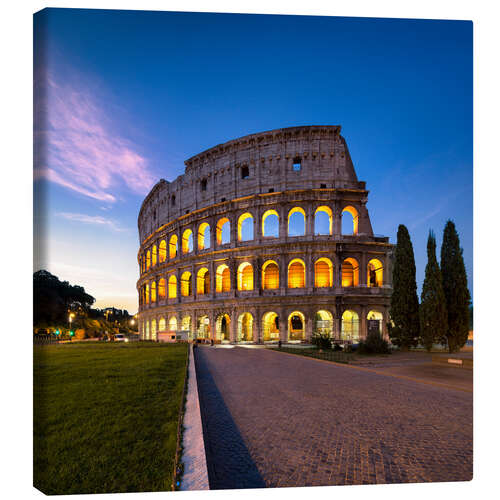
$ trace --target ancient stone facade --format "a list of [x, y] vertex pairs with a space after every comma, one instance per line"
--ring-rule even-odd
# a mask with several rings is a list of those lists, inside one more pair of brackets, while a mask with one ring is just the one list
[[[385, 335], [391, 289], [391, 265], [393, 247], [386, 236], [374, 236], [366, 204], [368, 193], [364, 182], [358, 181], [345, 139], [340, 135], [340, 126], [309, 126], [280, 129], [249, 135], [214, 147], [187, 160], [185, 172], [171, 183], [162, 179], [155, 185], [142, 204], [138, 220], [140, 247], [138, 257], [140, 276], [137, 285], [139, 296], [139, 331], [143, 339], [156, 339], [159, 332], [185, 332], [190, 339], [200, 337], [222, 342], [284, 342], [307, 341], [314, 332], [327, 333], [336, 339], [355, 342], [367, 335], [368, 328], [379, 328]], [[350, 219], [349, 234], [342, 234], [343, 216]]]

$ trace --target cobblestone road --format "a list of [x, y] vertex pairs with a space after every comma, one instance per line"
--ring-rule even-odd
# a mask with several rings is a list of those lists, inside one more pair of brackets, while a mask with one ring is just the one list
[[210, 484], [211, 489], [239, 488], [447, 481], [464, 481], [472, 478], [472, 394], [427, 385], [309, 359], [260, 349], [200, 347], [195, 351]]

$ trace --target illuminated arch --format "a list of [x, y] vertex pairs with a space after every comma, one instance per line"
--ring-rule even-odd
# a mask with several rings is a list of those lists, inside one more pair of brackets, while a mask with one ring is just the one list
[[156, 281], [152, 281], [151, 284], [151, 302], [156, 302], [157, 298], [156, 289]]
[[383, 266], [379, 259], [372, 259], [368, 262], [367, 269], [367, 287], [379, 287], [383, 285]]
[[177, 296], [177, 278], [175, 275], [171, 275], [168, 280], [168, 297], [169, 299], [178, 297]]
[[333, 320], [333, 316], [331, 312], [326, 310], [318, 310], [315, 316], [314, 332], [318, 334], [322, 334], [330, 336], [333, 336], [333, 327], [334, 325]]
[[173, 259], [177, 257], [178, 247], [178, 238], [176, 234], [175, 234], [171, 236], [169, 243], [169, 259]]
[[217, 245], [221, 245], [226, 244], [230, 242], [230, 223], [229, 218], [225, 217], [220, 219], [217, 223], [216, 228], [216, 239]]
[[288, 216], [288, 236], [300, 236], [305, 235], [305, 226], [306, 214], [303, 208], [299, 207], [294, 207], [289, 211]]
[[155, 245], [153, 245], [152, 250], [152, 260], [151, 265], [154, 266], [157, 264], [157, 246]]
[[188, 271], [186, 271], [182, 273], [181, 278], [181, 296], [186, 297], [192, 295], [192, 286], [191, 273]]
[[165, 240], [161, 240], [159, 247], [159, 262], [161, 263], [166, 261], [167, 253], [167, 247], [166, 242]]
[[253, 290], [254, 286], [253, 266], [247, 262], [243, 262], [238, 266], [237, 277], [237, 282], [238, 290]]
[[299, 311], [294, 311], [289, 315], [288, 320], [288, 339], [292, 341], [301, 340], [305, 340], [305, 318], [304, 314]]
[[171, 316], [169, 320], [169, 330], [172, 331], [177, 331], [177, 319], [175, 316]]
[[210, 248], [210, 227], [208, 223], [204, 222], [198, 227], [198, 248], [199, 250], [203, 250], [209, 248]]
[[[262, 216], [262, 236], [267, 237], [279, 237], [279, 216], [277, 211], [273, 209], [268, 209], [270, 210], [266, 210]], [[272, 225], [273, 227], [269, 227]]]
[[359, 286], [359, 266], [357, 261], [353, 258], [346, 258], [342, 264], [342, 272], [341, 281], [342, 287], [355, 287]]
[[150, 340], [150, 328], [149, 321], [146, 321], [145, 324], [145, 338], [146, 340]]
[[253, 341], [253, 316], [249, 312], [245, 312], [238, 317], [237, 336], [237, 342], [246, 342]]
[[230, 291], [230, 271], [228, 265], [222, 264], [217, 267], [216, 274], [216, 293], [226, 292]]
[[[367, 315], [367, 320], [370, 321], [378, 321], [379, 325], [379, 333], [382, 334], [383, 326], [383, 313], [380, 312], [375, 310], [370, 310]], [[369, 328], [369, 325], [366, 326]]]
[[202, 338], [206, 339], [210, 338], [210, 321], [208, 316], [207, 315], [203, 315], [199, 317], [198, 316], [197, 323], [196, 334], [197, 338]]
[[262, 289], [275, 289], [279, 288], [279, 267], [277, 263], [272, 260], [267, 260], [262, 267]]
[[151, 254], [150, 250], [148, 250], [146, 256], [146, 269], [149, 269], [151, 266]]
[[350, 310], [345, 310], [342, 316], [341, 339], [354, 342], [359, 342], [359, 318], [358, 314], [354, 311]]
[[[342, 213], [342, 234], [358, 234], [358, 227], [359, 215], [357, 209], [352, 206], [347, 206], [343, 208]], [[344, 232], [344, 228], [347, 224], [344, 222], [345, 218], [344, 217], [344, 213], [349, 213], [352, 218], [352, 233], [346, 232]]]
[[197, 273], [197, 295], [205, 295], [210, 293], [210, 276], [209, 272], [207, 268], [203, 267], [204, 268], [199, 269]]
[[215, 336], [216, 340], [220, 340], [222, 342], [228, 342], [230, 339], [230, 325], [231, 321], [228, 314], [224, 313], [225, 314], [219, 314], [216, 319], [216, 327]]
[[152, 340], [156, 340], [157, 338], [157, 334], [156, 321], [154, 318], [151, 322], [151, 338]]
[[303, 288], [305, 285], [305, 264], [303, 260], [299, 259], [294, 259], [289, 262], [288, 268], [288, 288]]
[[166, 322], [165, 318], [161, 317], [158, 324], [158, 331], [161, 332], [165, 331], [166, 329]]
[[237, 231], [237, 235], [238, 241], [248, 241], [254, 239], [254, 221], [252, 213], [247, 212], [243, 214], [238, 218]]
[[314, 234], [319, 235], [333, 235], [333, 213], [331, 208], [327, 206], [320, 206], [315, 210], [314, 221]]
[[188, 339], [191, 335], [190, 336], [191, 328], [191, 317], [190, 315], [186, 315], [182, 317], [181, 322], [181, 331], [187, 331], [188, 333]]
[[280, 336], [279, 327], [279, 318], [277, 313], [271, 311], [264, 314], [262, 320], [262, 327], [263, 335], [262, 340], [265, 342], [274, 341], [278, 341]]
[[146, 304], [149, 304], [150, 300], [149, 285], [149, 283], [146, 283], [145, 288], [145, 300]]
[[166, 281], [164, 278], [160, 278], [160, 279], [158, 282], [158, 298], [161, 300], [165, 299], [166, 295]]
[[333, 265], [330, 259], [322, 257], [316, 260], [314, 268], [315, 278], [315, 284], [314, 286], [319, 288], [326, 287], [333, 287]]
[[184, 254], [189, 253], [193, 251], [193, 234], [192, 230], [188, 228], [183, 232], [182, 237], [182, 253]]

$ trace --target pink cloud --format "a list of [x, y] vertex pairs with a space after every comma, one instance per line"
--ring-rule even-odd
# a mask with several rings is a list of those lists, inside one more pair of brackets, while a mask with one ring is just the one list
[[155, 177], [145, 157], [140, 154], [133, 143], [120, 135], [117, 125], [100, 104], [97, 97], [88, 90], [59, 85], [51, 78], [46, 78], [46, 87], [36, 97], [41, 101], [35, 104], [36, 115], [35, 124], [35, 139], [39, 145], [35, 149], [35, 178], [43, 177], [78, 193], [101, 201], [112, 202], [117, 200], [116, 191], [125, 186], [131, 191], [140, 194], [146, 194], [155, 182]]

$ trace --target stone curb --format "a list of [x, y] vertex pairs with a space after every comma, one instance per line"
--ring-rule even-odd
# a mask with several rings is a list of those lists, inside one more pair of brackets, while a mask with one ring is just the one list
[[183, 454], [181, 460], [184, 466], [184, 470], [180, 487], [180, 491], [197, 490], [209, 490], [208, 472], [207, 466], [199, 399], [198, 393], [196, 369], [194, 359], [193, 344], [190, 345], [188, 374], [188, 387], [183, 426], [184, 424], [183, 443]]
[[[382, 371], [369, 368], [352, 365], [345, 363], [340, 363], [307, 356], [302, 356], [303, 358], [310, 359], [324, 363], [333, 364], [337, 366], [343, 367], [369, 372], [400, 379], [407, 380], [434, 386], [459, 391], [472, 393], [474, 389], [467, 389], [454, 386], [446, 384], [439, 383], [402, 375], [393, 374]], [[283, 354], [294, 356], [299, 356], [296, 354], [280, 351], [273, 349], [268, 350]]]

